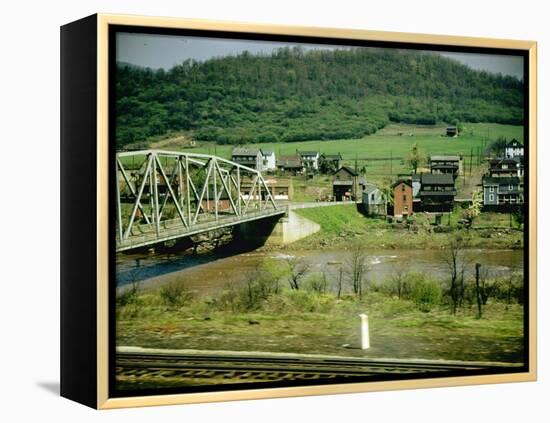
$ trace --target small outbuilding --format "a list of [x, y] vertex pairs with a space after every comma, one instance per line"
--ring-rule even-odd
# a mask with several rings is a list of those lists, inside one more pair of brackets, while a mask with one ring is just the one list
[[370, 216], [378, 216], [387, 214], [387, 199], [385, 193], [378, 188], [374, 185], [367, 183], [363, 191], [362, 195], [363, 205], [367, 214]]
[[455, 126], [448, 126], [446, 129], [446, 136], [451, 137], [457, 137], [459, 134], [458, 128]]

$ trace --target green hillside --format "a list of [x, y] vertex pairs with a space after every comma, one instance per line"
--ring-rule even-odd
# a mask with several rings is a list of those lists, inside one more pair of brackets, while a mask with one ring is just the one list
[[200, 62], [187, 61], [167, 71], [162, 69], [157, 71], [121, 64], [117, 67], [116, 100], [116, 140], [119, 147], [173, 131], [187, 131], [194, 139], [222, 144], [232, 144], [361, 138], [393, 122], [424, 124], [461, 121], [523, 124], [523, 83], [514, 78], [472, 70], [452, 60], [433, 54], [409, 51], [357, 48], [346, 50], [304, 50], [295, 48], [279, 50], [271, 55], [252, 55], [248, 53]]

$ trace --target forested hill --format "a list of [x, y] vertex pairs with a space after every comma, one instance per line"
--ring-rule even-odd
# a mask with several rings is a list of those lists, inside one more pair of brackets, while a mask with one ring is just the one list
[[252, 142], [283, 142], [307, 140], [338, 139], [360, 137], [374, 132], [391, 121], [426, 124], [459, 121], [521, 124], [523, 120], [523, 83], [514, 78], [475, 71], [457, 62], [438, 55], [408, 51], [365, 49], [307, 51], [295, 49], [281, 49], [270, 55], [252, 55], [248, 53], [200, 62], [187, 61], [167, 71], [146, 69], [122, 64], [117, 66], [116, 104], [117, 122], [117, 143], [119, 147], [173, 130], [189, 130], [195, 139], [237, 144]]

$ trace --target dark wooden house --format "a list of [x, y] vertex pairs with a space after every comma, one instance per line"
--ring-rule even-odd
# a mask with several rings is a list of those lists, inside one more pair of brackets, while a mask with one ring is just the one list
[[356, 200], [360, 191], [360, 182], [358, 173], [348, 166], [343, 166], [336, 171], [333, 177], [333, 197], [335, 201], [339, 201]]
[[323, 153], [320, 158], [319, 167], [321, 172], [330, 174], [337, 170], [341, 167], [342, 157], [339, 153], [337, 154], [325, 154]]
[[303, 173], [304, 169], [300, 156], [296, 155], [287, 155], [285, 156], [280, 156], [276, 163], [277, 170], [282, 173], [295, 176], [298, 174]]
[[452, 155], [433, 155], [429, 157], [430, 173], [435, 174], [451, 174], [455, 180], [459, 174], [460, 160], [460, 156]]
[[259, 149], [247, 148], [242, 148], [238, 147], [233, 149], [232, 154], [232, 161], [250, 168], [262, 171], [263, 164], [262, 166], [263, 160], [262, 154]]
[[511, 158], [499, 158], [491, 159], [489, 163], [489, 167], [488, 176], [495, 177], [523, 177], [524, 173], [523, 156], [516, 156]]
[[425, 173], [421, 175], [421, 187], [418, 195], [421, 201], [421, 206], [423, 211], [436, 212], [449, 212], [453, 209], [454, 203], [454, 199], [457, 193], [455, 188], [453, 176], [450, 174], [429, 174]]

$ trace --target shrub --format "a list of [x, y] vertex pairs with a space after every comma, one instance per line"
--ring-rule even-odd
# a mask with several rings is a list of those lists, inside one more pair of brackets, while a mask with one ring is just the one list
[[321, 272], [317, 273], [311, 274], [305, 278], [304, 285], [306, 290], [322, 294], [327, 292], [328, 288], [328, 282], [325, 273]]
[[411, 285], [411, 298], [419, 310], [425, 312], [429, 312], [436, 306], [441, 305], [442, 291], [440, 284], [436, 281], [423, 277], [421, 278], [415, 278]]
[[187, 291], [182, 283], [172, 283], [161, 287], [159, 293], [160, 297], [165, 306], [172, 307], [176, 307], [181, 306], [188, 302], [191, 298], [191, 293]]
[[129, 289], [125, 290], [120, 294], [116, 296], [116, 302], [117, 306], [126, 306], [136, 304], [139, 302], [138, 287], [137, 283], [134, 282]]
[[303, 290], [293, 290], [287, 289], [276, 295], [271, 296], [264, 304], [264, 308], [272, 312], [283, 313], [321, 312], [327, 312], [331, 310], [334, 305], [336, 300], [334, 295], [330, 294], [325, 294]]

